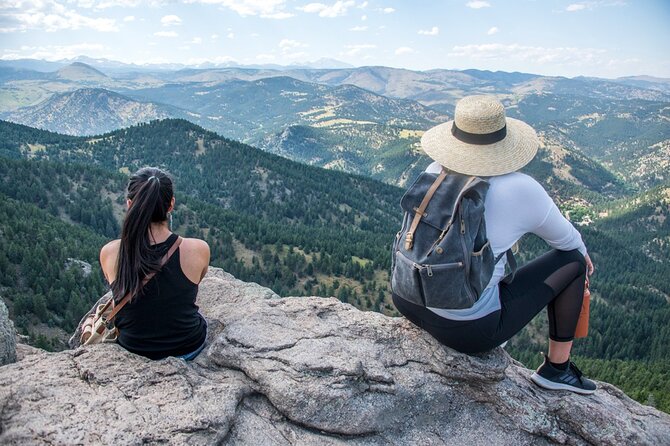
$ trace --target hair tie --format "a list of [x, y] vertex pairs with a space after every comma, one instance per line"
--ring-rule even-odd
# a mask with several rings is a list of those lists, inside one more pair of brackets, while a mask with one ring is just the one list
[[157, 177], [153, 175], [151, 176], [146, 180], [149, 181], [153, 179], [157, 179], [155, 180], [159, 181]]

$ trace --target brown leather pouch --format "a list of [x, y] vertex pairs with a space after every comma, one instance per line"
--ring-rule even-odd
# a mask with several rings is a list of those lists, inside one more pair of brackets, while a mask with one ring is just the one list
[[589, 317], [590, 299], [589, 281], [587, 276], [585, 286], [581, 312], [579, 318], [576, 329], [574, 338], [576, 339], [587, 337], [588, 333]]

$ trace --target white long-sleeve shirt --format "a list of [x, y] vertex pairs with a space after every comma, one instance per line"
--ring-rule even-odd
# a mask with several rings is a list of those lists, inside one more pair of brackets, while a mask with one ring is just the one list
[[[540, 184], [530, 176], [517, 172], [488, 178], [490, 186], [485, 201], [485, 217], [487, 234], [495, 257], [508, 250], [526, 233], [532, 233], [542, 238], [553, 248], [566, 251], [577, 249], [585, 256], [587, 251], [580, 234], [574, 227], [561, 213], [551, 198]], [[503, 256], [494, 269], [492, 278], [480, 297], [472, 308], [457, 310], [448, 310], [427, 307], [428, 309], [443, 317], [454, 320], [472, 320], [481, 318], [501, 308], [499, 296], [498, 284], [505, 276], [506, 257]], [[425, 171], [431, 173], [439, 173], [442, 167], [434, 161]]]

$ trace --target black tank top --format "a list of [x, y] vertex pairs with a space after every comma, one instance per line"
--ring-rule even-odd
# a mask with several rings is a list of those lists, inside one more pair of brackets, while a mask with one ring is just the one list
[[[118, 343], [131, 352], [153, 359], [160, 359], [170, 356], [179, 356], [194, 352], [206, 339], [206, 322], [198, 311], [198, 307], [195, 303], [198, 289], [198, 285], [190, 281], [183, 272], [180, 265], [179, 247], [164, 266], [145, 286], [140, 294], [132, 299], [115, 317], [115, 325], [120, 331]], [[162, 258], [177, 239], [177, 234], [171, 234], [166, 241], [152, 246], [157, 258]]]

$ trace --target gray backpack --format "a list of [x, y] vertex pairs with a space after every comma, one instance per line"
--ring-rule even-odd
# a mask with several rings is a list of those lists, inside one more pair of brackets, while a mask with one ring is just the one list
[[446, 309], [463, 309], [472, 307], [490, 281], [496, 263], [506, 254], [512, 273], [508, 280], [513, 276], [517, 265], [510, 249], [495, 258], [486, 235], [486, 226], [484, 218], [484, 200], [490, 184], [479, 177], [448, 173], [443, 169], [440, 174], [422, 173], [401, 199], [401, 206], [405, 212], [402, 227], [393, 244], [391, 285], [393, 294], [419, 306]]

